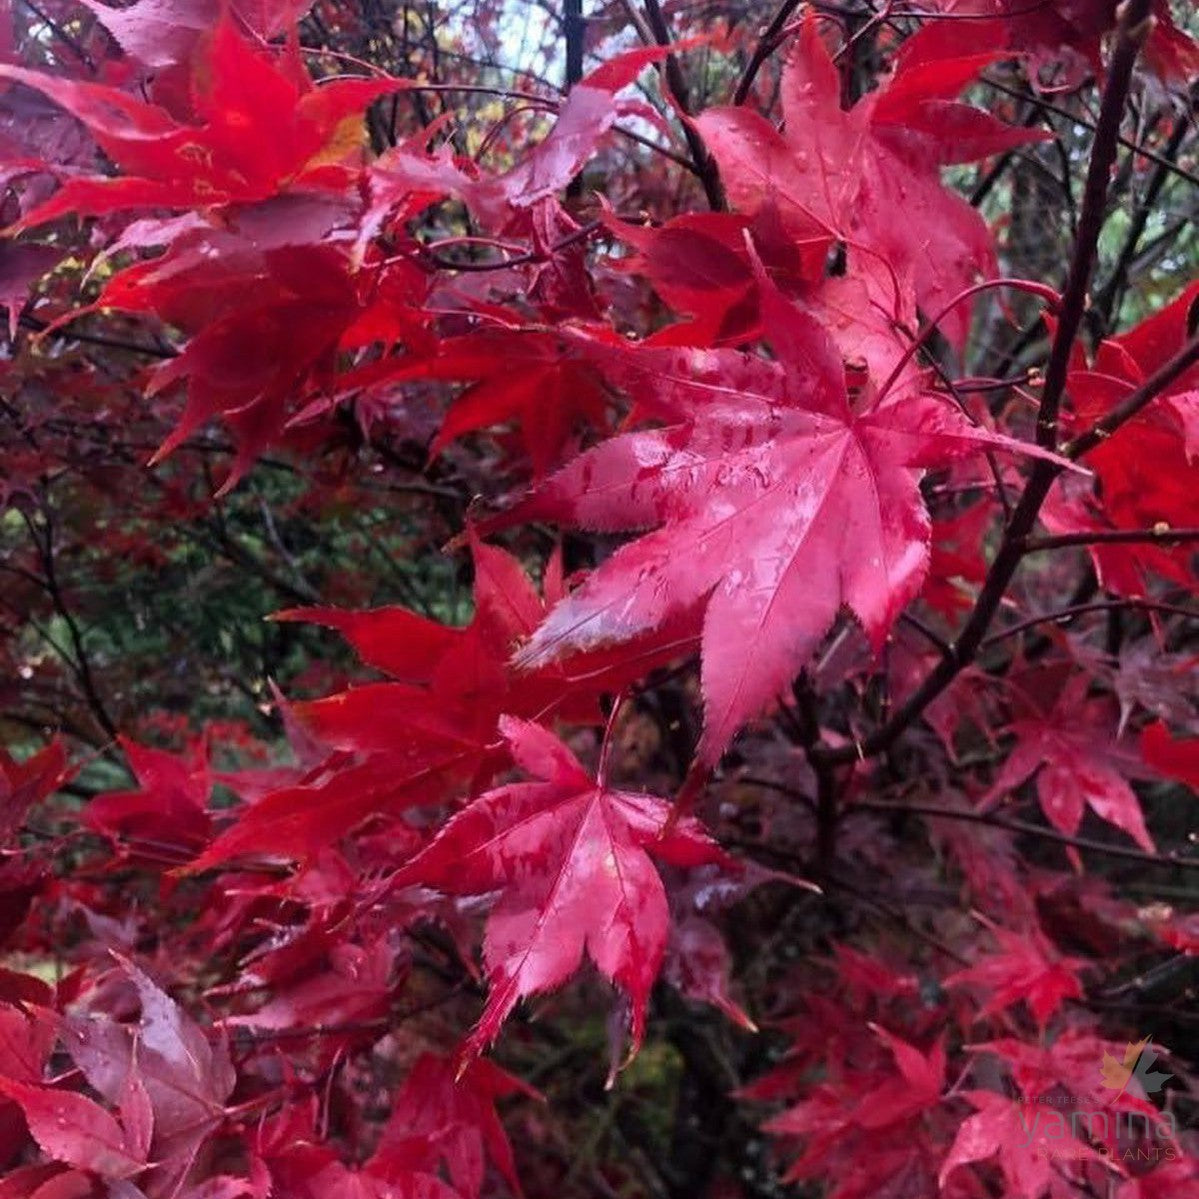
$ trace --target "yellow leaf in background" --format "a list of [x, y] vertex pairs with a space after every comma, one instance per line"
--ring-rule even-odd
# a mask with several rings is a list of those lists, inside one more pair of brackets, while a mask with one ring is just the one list
[[311, 171], [323, 166], [340, 164], [365, 153], [367, 140], [361, 114], [351, 114], [339, 122], [320, 151], [304, 164], [302, 171]]

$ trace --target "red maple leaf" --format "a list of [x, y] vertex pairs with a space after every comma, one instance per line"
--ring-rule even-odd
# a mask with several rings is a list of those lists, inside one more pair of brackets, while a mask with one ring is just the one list
[[[813, 226], [848, 242], [851, 255], [882, 256], [929, 314], [936, 314], [979, 277], [993, 274], [995, 260], [990, 235], [979, 213], [940, 183], [940, 167], [982, 158], [1048, 135], [1007, 125], [978, 109], [954, 99], [1001, 50], [983, 49], [973, 31], [953, 22], [933, 23], [904, 43], [889, 81], [847, 111], [842, 109], [839, 73], [820, 36], [815, 17], [809, 13], [784, 74], [782, 90], [784, 133], [746, 107], [709, 109], [697, 122], [719, 163], [730, 199], [740, 211], [754, 215], [776, 208], [786, 228], [800, 241], [811, 240]], [[962, 304], [946, 317], [941, 328], [959, 345], [969, 330], [970, 308]]]
[[[202, 36], [210, 30], [225, 9], [220, 0], [142, 0], [122, 8], [116, 8], [97, 0], [81, 0], [126, 53], [148, 67], [163, 68], [188, 59]], [[226, 0], [227, 9], [262, 41], [274, 38], [290, 29], [311, 5], [311, 0]]]
[[30, 806], [48, 796], [70, 778], [74, 771], [67, 764], [64, 746], [56, 740], [22, 762], [16, 760], [0, 748], [0, 848], [4, 848], [10, 836], [17, 830]]
[[9, 340], [15, 341], [21, 312], [28, 299], [31, 287], [62, 258], [60, 247], [39, 243], [21, 243], [5, 240], [0, 243], [0, 307], [7, 310]]
[[[331, 755], [298, 780], [256, 799], [188, 868], [196, 872], [235, 856], [258, 853], [308, 859], [373, 815], [391, 813], [445, 794], [453, 784], [486, 782], [508, 758], [496, 724], [504, 712], [534, 719], [550, 717], [599, 723], [598, 695], [618, 690], [647, 669], [691, 648], [675, 625], [643, 643], [635, 654], [600, 651], [572, 662], [523, 676], [511, 666], [510, 655], [534, 630], [547, 609], [519, 561], [505, 552], [472, 539], [475, 568], [475, 615], [467, 628], [446, 626], [398, 606], [365, 611], [319, 608], [287, 610], [275, 619], [311, 622], [339, 630], [366, 663], [391, 676], [389, 681], [364, 683], [321, 699], [289, 705], [288, 715]], [[559, 585], [548, 572], [547, 598], [556, 599]]]
[[630, 390], [644, 414], [666, 422], [664, 428], [615, 436], [580, 456], [497, 522], [547, 518], [602, 532], [651, 527], [655, 530], [620, 549], [550, 613], [517, 658], [525, 667], [540, 667], [568, 653], [632, 639], [685, 614], [702, 627], [703, 687], [707, 720], [698, 753], [701, 762], [713, 765], [741, 725], [770, 704], [805, 664], [844, 606], [858, 619], [877, 649], [901, 610], [921, 589], [929, 559], [930, 523], [918, 486], [923, 468], [948, 463], [989, 446], [1012, 449], [1016, 444], [972, 426], [956, 408], [904, 385], [852, 406], [841, 358], [826, 331], [772, 288], [761, 286], [763, 313], [777, 361], [728, 350], [627, 349], [603, 354], [608, 375]]
[[1083, 960], [1064, 957], [1056, 953], [1046, 938], [1034, 929], [1018, 932], [996, 927], [992, 931], [1000, 947], [999, 951], [954, 974], [945, 980], [947, 986], [971, 986], [980, 988], [990, 996], [978, 1012], [978, 1018], [1001, 1011], [1023, 1000], [1041, 1028], [1065, 1000], [1083, 996], [1076, 972], [1086, 964]]
[[270, 1000], [250, 1015], [231, 1017], [229, 1024], [256, 1029], [290, 1029], [346, 1025], [377, 1020], [386, 1013], [388, 1002], [397, 983], [393, 973], [396, 951], [381, 938], [372, 944], [365, 946], [343, 942], [333, 945], [326, 959], [320, 960], [316, 970], [297, 979], [287, 979], [272, 986]]
[[[1076, 477], [1061, 481], [1042, 519], [1053, 533], [1115, 530], [1162, 531], [1194, 524], [1194, 496], [1199, 484], [1199, 367], [1192, 367], [1181, 375], [1158, 399], [1087, 454], [1087, 464], [1094, 473], [1094, 490], [1084, 490]], [[1090, 428], [1186, 344], [1191, 334], [1192, 311], [1199, 295], [1199, 284], [1193, 284], [1158, 312], [1121, 335], [1100, 342], [1091, 365], [1078, 350], [1069, 375], [1072, 429], [1080, 432]], [[1196, 585], [1192, 544], [1171, 545], [1144, 543], [1095, 545], [1089, 550], [1103, 585], [1124, 595], [1147, 595], [1147, 575], [1154, 573], [1193, 590]]]
[[[538, 227], [564, 217], [556, 197], [586, 163], [601, 136], [613, 125], [620, 111], [616, 93], [634, 82], [643, 69], [670, 53], [671, 47], [649, 46], [615, 55], [573, 86], [557, 108], [556, 118], [543, 139], [519, 156], [519, 162], [500, 175], [481, 174], [472, 162], [459, 164], [446, 152], [426, 153], [427, 133], [387, 150], [370, 168], [372, 202], [364, 226], [375, 230], [395, 218], [406, 220], [429, 204], [451, 195], [465, 201], [485, 227], [508, 234], [536, 234]], [[545, 108], [552, 109], [552, 101], [545, 100]]]
[[[745, 232], [752, 224], [747, 218], [725, 213], [686, 213], [672, 218], [660, 226], [641, 226], [619, 220], [607, 211], [603, 214], [608, 230], [637, 249], [635, 257], [613, 259], [613, 268], [643, 276], [675, 311], [694, 318], [655, 333], [654, 344], [680, 344], [704, 346], [743, 342], [757, 335], [760, 327], [754, 270], [746, 250]], [[814, 243], [818, 261], [811, 264], [810, 277], [820, 277], [830, 237], [821, 234]]]
[[461, 1071], [451, 1059], [425, 1053], [416, 1061], [395, 1100], [390, 1118], [368, 1167], [372, 1174], [391, 1180], [408, 1172], [436, 1174], [442, 1161], [457, 1191], [467, 1199], [478, 1199], [483, 1183], [487, 1156], [515, 1195], [521, 1195], [511, 1144], [494, 1106], [498, 1100], [519, 1094], [540, 1098], [537, 1092], [486, 1059], [471, 1060]]
[[191, 746], [186, 754], [178, 756], [140, 745], [126, 738], [121, 738], [121, 746], [139, 785], [137, 790], [107, 792], [93, 798], [82, 814], [82, 821], [87, 827], [111, 837], [119, 847], [126, 841], [135, 854], [140, 844], [152, 852], [177, 850], [186, 857], [205, 843], [210, 833], [210, 822], [206, 807], [212, 786], [207, 760], [207, 746], [201, 741]]
[[[1117, 24], [1118, 0], [1049, 0], [1031, 5], [1022, 0], [936, 0], [933, 6], [960, 21], [974, 14], [995, 20], [972, 20], [972, 36], [981, 44], [1002, 46], [1027, 56], [1034, 75], [1055, 90], [1073, 90], [1081, 84], [1088, 73], [1103, 74], [1100, 50], [1104, 36]], [[1168, 0], [1154, 0], [1153, 17], [1145, 47], [1146, 62], [1166, 81], [1185, 84], [1199, 67], [1199, 46], [1172, 21]]]
[[[813, 1178], [830, 1179], [829, 1199], [867, 1199], [879, 1195], [931, 1192], [941, 1140], [935, 1128], [941, 1119], [946, 1060], [943, 1044], [935, 1043], [927, 1053], [871, 1021], [869, 1027], [888, 1052], [880, 1055], [855, 1020], [848, 1044], [852, 1046], [853, 1062], [842, 1061], [836, 1047], [819, 1034], [822, 1081], [805, 1090], [804, 1098], [768, 1122], [765, 1128], [774, 1135], [801, 1140], [803, 1150], [784, 1176], [789, 1181]], [[812, 1016], [826, 1014], [817, 1006]]]
[[406, 308], [395, 302], [397, 290], [410, 300], [422, 292], [421, 272], [402, 260], [355, 270], [347, 249], [327, 243], [312, 244], [346, 213], [310, 197], [249, 207], [219, 226], [191, 217], [169, 222], [137, 222], [126, 231], [123, 243], [167, 241], [163, 254], [128, 267], [111, 278], [98, 303], [133, 313], [152, 313], [164, 323], [194, 334], [179, 354], [155, 368], [148, 391], [154, 395], [186, 380], [187, 401], [175, 427], [151, 460], [161, 461], [207, 421], [219, 415], [232, 429], [239, 448], [221, 493], [231, 489], [265, 447], [280, 437], [289, 416], [306, 394], [332, 378], [336, 352], [375, 339], [389, 343], [411, 325]]
[[1167, 777], [1179, 780], [1199, 793], [1199, 737], [1172, 737], [1166, 724], [1158, 720], [1145, 728], [1142, 733], [1140, 746], [1142, 755], [1147, 766]]
[[[91, 1086], [113, 1105], [133, 1111], [142, 1125], [153, 1123], [150, 1159], [161, 1178], [177, 1179], [190, 1168], [201, 1146], [220, 1124], [236, 1079], [226, 1043], [207, 1034], [154, 981], [130, 962], [122, 961], [121, 967], [134, 986], [142, 1013], [136, 1025], [120, 1024], [107, 1017], [64, 1016], [61, 1023], [64, 1045]], [[135, 1072], [151, 1114], [147, 1117], [139, 1096], [130, 1092], [128, 1078]]]
[[467, 433], [514, 422], [519, 424], [521, 437], [537, 477], [560, 464], [579, 426], [602, 427], [607, 403], [598, 374], [579, 356], [570, 343], [550, 334], [497, 327], [439, 341], [431, 357], [415, 355], [372, 364], [338, 379], [339, 390], [347, 393], [360, 386], [441, 380], [469, 383], [453, 402], [428, 452], [434, 457]]
[[1062, 1131], [1062, 1114], [1058, 1109], [1031, 1102], [1018, 1103], [992, 1091], [968, 1091], [963, 1095], [977, 1111], [961, 1124], [952, 1146], [941, 1167], [940, 1178], [942, 1189], [958, 1167], [996, 1157], [1009, 1193], [1025, 1199], [1038, 1199], [1047, 1193], [1063, 1197], [1076, 1193], [1076, 1188], [1070, 1180], [1083, 1161], [1103, 1161], [1098, 1153], [1084, 1142]]
[[585, 954], [626, 993], [630, 1002], [634, 1046], [639, 1046], [644, 1032], [647, 1001], [665, 954], [669, 919], [666, 892], [649, 854], [676, 865], [691, 866], [722, 860], [724, 855], [692, 818], [682, 818], [667, 832], [669, 806], [657, 797], [611, 790], [602, 779], [593, 781], [563, 743], [539, 726], [505, 716], [499, 725], [519, 766], [539, 781], [507, 785], [481, 795], [447, 823], [428, 846], [396, 875], [395, 885], [421, 884], [462, 896], [500, 893], [488, 919], [484, 953], [491, 988], [484, 1014], [468, 1040], [467, 1051], [474, 1055], [494, 1039], [504, 1020], [521, 998], [559, 987], [579, 968]]
[[373, 99], [406, 85], [397, 79], [335, 80], [317, 87], [294, 57], [255, 45], [226, 14], [209, 36], [200, 38], [190, 59], [189, 109], [174, 113], [108, 85], [70, 80], [0, 63], [0, 77], [38, 90], [81, 120], [120, 173], [116, 178], [70, 177], [54, 196], [23, 216], [17, 227], [28, 228], [68, 214], [93, 215], [136, 208], [189, 209], [265, 200], [290, 187], [342, 191], [360, 163], [347, 170], [345, 161], [361, 154], [362, 112]]
[[[1127, 779], [1130, 774], [1146, 773], [1135, 750], [1122, 748], [1115, 739], [1119, 719], [1113, 702], [1086, 699], [1088, 681], [1084, 675], [1072, 676], [1063, 690], [1045, 702], [1042, 694], [1026, 689], [1024, 712], [1008, 726], [1016, 740], [988, 796], [991, 801], [1006, 795], [1035, 774], [1036, 792], [1044, 814], [1054, 828], [1069, 835], [1077, 833], [1087, 806], [1101, 818], [1123, 830], [1147, 851], [1153, 852], [1153, 843], [1146, 828], [1140, 803]], [[1036, 686], [1035, 673], [1029, 680]]]
[[939, 1104], [945, 1084], [946, 1056], [944, 1044], [939, 1041], [926, 1052], [875, 1023], [871, 1029], [893, 1055], [898, 1074], [888, 1079], [862, 1098], [854, 1113], [854, 1121], [866, 1129], [881, 1128], [911, 1120], [920, 1113]]
[[105, 1108], [81, 1094], [0, 1078], [0, 1094], [21, 1105], [31, 1134], [46, 1154], [55, 1160], [89, 1170], [109, 1179], [126, 1179], [146, 1169], [146, 1158], [130, 1141], [128, 1133]]
[[546, 607], [519, 561], [507, 552], [472, 540], [475, 568], [475, 616], [466, 628], [449, 627], [398, 606], [362, 611], [322, 608], [287, 610], [275, 619], [316, 623], [338, 630], [366, 663], [384, 672], [394, 681], [362, 684], [321, 700], [295, 704], [290, 709], [303, 727], [328, 746], [345, 751], [401, 753], [406, 743], [459, 751], [469, 755], [457, 773], [468, 777], [487, 756], [496, 761], [497, 719], [504, 711], [530, 718], [545, 717], [567, 704], [570, 712], [599, 721], [599, 708], [568, 686], [564, 673], [554, 670], [523, 678], [511, 670], [508, 660], [513, 650], [527, 639], [544, 616]]
[[649, 46], [626, 51], [610, 58], [575, 85], [562, 103], [554, 123], [546, 137], [521, 158], [517, 164], [502, 175], [482, 179], [470, 187], [466, 200], [479, 217], [495, 228], [509, 231], [530, 226], [532, 212], [547, 202], [556, 203], [555, 196], [571, 181], [593, 152], [596, 142], [611, 126], [619, 114], [615, 94], [632, 83], [646, 67], [665, 58], [673, 47]]

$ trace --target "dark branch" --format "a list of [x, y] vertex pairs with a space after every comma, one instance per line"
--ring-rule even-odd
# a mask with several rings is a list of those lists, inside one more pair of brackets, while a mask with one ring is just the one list
[[[727, 207], [717, 165], [698, 131], [690, 120], [691, 112], [687, 86], [677, 57], [672, 53], [667, 55], [663, 68], [664, 81], [683, 118], [683, 130], [697, 175], [702, 185], [710, 208], [714, 211], [722, 211]], [[649, 28], [658, 45], [665, 47], [672, 43], [671, 34], [658, 0], [646, 0], [646, 16]]]

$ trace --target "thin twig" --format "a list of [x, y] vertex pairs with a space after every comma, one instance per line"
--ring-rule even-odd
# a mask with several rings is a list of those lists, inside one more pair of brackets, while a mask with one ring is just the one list
[[927, 640], [936, 647], [943, 657], [952, 657], [952, 647], [948, 641], [919, 618], [908, 612], [903, 612], [900, 617], [901, 621], [915, 629]]
[[[1158, 163], [1133, 216], [1129, 229], [1110, 276], [1096, 296], [1094, 310], [1102, 317], [1106, 327], [1111, 328], [1114, 324], [1130, 275], [1130, 270], [1140, 242], [1169, 174], [1169, 167], [1163, 162]], [[1173, 165], [1190, 128], [1190, 118], [1180, 114], [1164, 148], [1163, 157]]]
[[[1096, 123], [1051, 102], [1041, 96], [1010, 87], [993, 78], [983, 76], [982, 82], [1009, 96], [1029, 102], [1064, 118], [1081, 127], [1094, 132], [1098, 129]], [[1194, 185], [1199, 186], [1199, 176], [1171, 161], [1163, 155], [1123, 135], [1118, 135], [1117, 140], [1119, 145], [1183, 178]]]
[[859, 800], [850, 805], [846, 812], [865, 811], [894, 814], [905, 813], [927, 817], [952, 819], [988, 825], [1018, 834], [1033, 836], [1071, 847], [1137, 861], [1149, 865], [1199, 869], [1199, 857], [1191, 858], [1176, 857], [1168, 854], [1156, 854], [1128, 846], [1117, 845], [1091, 838], [1064, 833], [1050, 827], [973, 810], [948, 808], [937, 805], [925, 805], [865, 800]]
[[1025, 553], [1030, 553], [1067, 547], [1095, 544], [1154, 543], [1170, 545], [1199, 540], [1199, 528], [1188, 528], [1172, 529], [1167, 524], [1147, 529], [1083, 531], [1028, 539], [1025, 543]]
[[67, 603], [58, 578], [53, 545], [54, 527], [48, 502], [43, 500], [44, 541], [38, 537], [36, 528], [31, 518], [19, 508], [39, 554], [43, 572], [45, 588], [55, 611], [64, 623], [72, 646], [72, 655], [63, 655], [74, 673], [90, 709], [101, 727], [111, 740], [115, 740], [118, 735], [117, 725], [110, 715], [99, 691], [83, 641], [82, 631], [73, 613]]
[[738, 82], [733, 95], [733, 104], [738, 106], [744, 104], [749, 95], [755, 79], [762, 66], [776, 47], [778, 39], [791, 15], [798, 6], [800, 0], [784, 0], [770, 22], [763, 30], [747, 64]]
[[1172, 604], [1135, 597], [1127, 597], [1116, 600], [1095, 601], [1070, 605], [1064, 608], [1034, 616], [996, 632], [984, 639], [981, 648], [988, 648], [1023, 632], [1043, 624], [1063, 622], [1088, 613], [1118, 611], [1130, 608], [1193, 619], [1199, 619], [1199, 609], [1193, 610]]

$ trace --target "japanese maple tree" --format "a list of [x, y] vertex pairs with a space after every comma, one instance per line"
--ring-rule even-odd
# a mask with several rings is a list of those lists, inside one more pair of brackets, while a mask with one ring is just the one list
[[1198, 894], [1199, 686], [1199, 241], [1198, 29], [1194, 6], [1162, 0], [931, 0], [909, 3], [449, 0], [16, 0], [0, 30], [0, 757], [0, 1199], [489, 1199], [493, 1197], [1199, 1199]]

